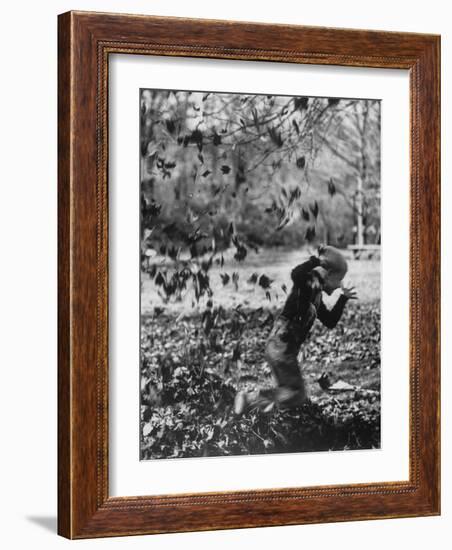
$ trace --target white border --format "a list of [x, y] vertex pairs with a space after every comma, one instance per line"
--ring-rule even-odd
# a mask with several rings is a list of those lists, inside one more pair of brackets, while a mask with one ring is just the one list
[[[110, 494], [114, 496], [274, 488], [335, 484], [408, 480], [409, 471], [409, 288], [409, 92], [408, 71], [300, 65], [277, 63], [119, 55], [110, 57], [110, 149], [109, 153], [110, 251]], [[377, 451], [354, 451], [215, 458], [139, 461], [138, 383], [139, 369], [139, 179], [139, 88], [152, 88], [347, 97], [382, 98], [382, 449]]]

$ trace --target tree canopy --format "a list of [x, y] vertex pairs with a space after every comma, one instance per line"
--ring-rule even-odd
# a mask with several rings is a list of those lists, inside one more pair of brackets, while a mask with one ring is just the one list
[[[196, 299], [210, 292], [208, 272], [213, 262], [223, 265], [225, 250], [233, 248], [235, 261], [245, 261], [249, 250], [258, 251], [260, 247], [282, 245], [296, 247], [327, 242], [343, 247], [357, 239], [379, 239], [380, 169], [380, 101], [314, 97], [297, 97], [146, 89], [141, 92], [140, 140], [141, 160], [141, 228], [143, 265], [167, 298], [180, 295], [189, 283], [194, 286]], [[158, 265], [149, 261], [154, 254], [165, 260]], [[254, 282], [266, 287], [262, 274]], [[224, 277], [232, 280], [233, 274], [224, 273]]]

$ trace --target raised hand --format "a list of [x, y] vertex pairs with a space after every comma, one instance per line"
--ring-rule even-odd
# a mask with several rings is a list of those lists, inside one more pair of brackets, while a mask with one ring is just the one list
[[348, 299], [357, 299], [357, 294], [354, 287], [352, 286], [348, 287], [342, 286], [342, 292], [344, 296]]

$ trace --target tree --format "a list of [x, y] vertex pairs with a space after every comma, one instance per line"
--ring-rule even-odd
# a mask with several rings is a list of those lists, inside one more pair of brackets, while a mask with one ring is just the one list
[[[165, 300], [180, 296], [189, 285], [193, 289], [196, 301], [204, 296], [211, 297], [209, 270], [214, 263], [224, 265], [223, 251], [230, 246], [235, 250], [234, 259], [244, 262], [250, 249], [257, 251], [262, 244], [285, 242], [292, 230], [296, 244], [317, 240], [317, 220], [322, 219], [325, 227], [325, 215], [320, 212], [319, 202], [310, 195], [310, 172], [319, 153], [329, 147], [361, 175], [363, 184], [367, 188], [371, 172], [366, 158], [369, 153], [368, 132], [369, 107], [366, 116], [360, 101], [323, 98], [207, 93], [180, 91], [143, 90], [141, 97], [141, 218], [143, 262]], [[149, 262], [149, 248], [166, 259], [157, 266]], [[360, 191], [355, 199], [355, 209], [362, 213]], [[269, 297], [269, 286], [261, 285]], [[341, 146], [336, 151], [332, 140]], [[259, 276], [255, 282], [266, 281]]]
[[[380, 200], [380, 102], [376, 100], [357, 100], [346, 103], [343, 109], [334, 120], [326, 133], [316, 132], [316, 139], [322, 144], [335, 156], [341, 160], [355, 179], [355, 185], [351, 193], [345, 194], [355, 214], [357, 244], [361, 246], [366, 242], [366, 228], [371, 225], [365, 221], [370, 218], [379, 226]], [[338, 191], [333, 180], [330, 180], [329, 189], [332, 194]]]

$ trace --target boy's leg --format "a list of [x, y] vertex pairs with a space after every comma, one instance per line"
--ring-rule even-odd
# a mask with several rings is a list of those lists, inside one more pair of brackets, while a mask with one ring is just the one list
[[255, 408], [266, 411], [272, 409], [275, 405], [279, 407], [295, 407], [306, 401], [307, 395], [305, 386], [298, 363], [295, 348], [290, 346], [287, 340], [287, 334], [290, 330], [289, 321], [283, 318], [278, 318], [275, 323], [266, 345], [266, 358], [272, 370], [276, 383], [276, 389], [260, 389], [250, 392], [243, 391], [238, 393], [235, 400], [234, 407], [236, 414], [240, 414], [246, 409]]
[[306, 387], [299, 368], [297, 358], [293, 356], [289, 357], [285, 356], [283, 361], [271, 364], [272, 369], [277, 383], [275, 390], [275, 399], [279, 406], [284, 407], [290, 407], [299, 405], [305, 402], [307, 397]]
[[275, 324], [266, 345], [266, 358], [272, 370], [277, 386], [275, 390], [275, 398], [279, 406], [285, 406], [289, 407], [298, 405], [306, 401], [307, 395], [306, 389], [297, 358], [297, 347], [294, 343], [296, 335], [290, 333], [295, 329], [287, 319], [279, 318]]
[[234, 402], [234, 410], [235, 414], [240, 415], [246, 410], [253, 409], [257, 409], [264, 412], [268, 412], [273, 409], [276, 402], [275, 389], [264, 389], [258, 388], [258, 389], [251, 391], [242, 390], [237, 393]]

